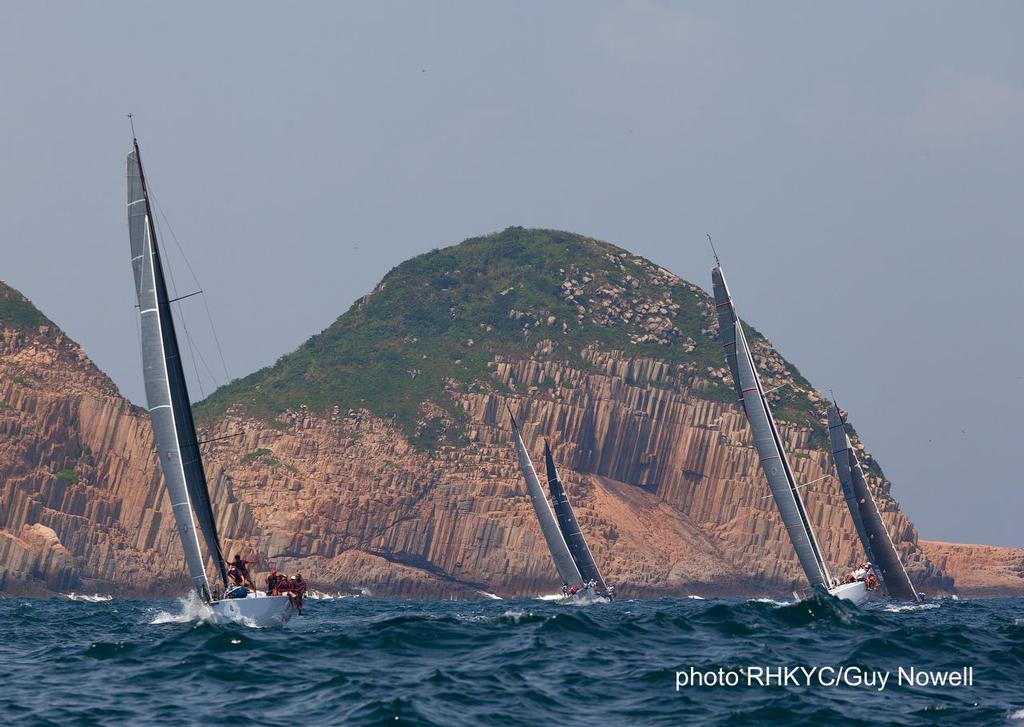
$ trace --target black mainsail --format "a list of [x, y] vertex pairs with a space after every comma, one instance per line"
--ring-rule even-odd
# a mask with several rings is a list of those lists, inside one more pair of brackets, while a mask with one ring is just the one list
[[903, 600], [915, 602], [920, 599], [897, 552], [866, 482], [860, 462], [851, 446], [844, 422], [837, 405], [833, 403], [828, 406], [829, 431], [832, 453], [843, 492], [857, 531], [868, 558], [874, 567], [890, 596]]
[[210, 601], [211, 594], [193, 520], [193, 511], [206, 544], [208, 555], [214, 559], [226, 588], [227, 575], [195, 429], [156, 232], [155, 223], [137, 141], [133, 139], [133, 149], [127, 159], [129, 236], [140, 317], [144, 378], [155, 443], [192, 580], [203, 599]]
[[576, 518], [574, 511], [558, 474], [548, 442], [546, 440], [544, 450], [548, 483], [559, 527], [584, 582], [596, 581], [598, 595], [607, 596], [606, 584], [597, 566]]

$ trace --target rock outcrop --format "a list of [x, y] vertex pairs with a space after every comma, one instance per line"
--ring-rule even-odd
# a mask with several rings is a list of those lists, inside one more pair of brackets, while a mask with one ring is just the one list
[[[504, 407], [510, 404], [539, 463], [544, 437], [550, 441], [583, 528], [607, 578], [624, 594], [643, 596], [784, 593], [802, 585], [802, 577], [763, 480], [742, 412], [733, 400], [710, 302], [702, 290], [619, 248], [565, 233], [513, 230], [419, 257], [397, 268], [338, 322], [274, 366], [223, 388], [199, 409], [207, 473], [225, 551], [298, 572], [322, 590], [360, 589], [382, 595], [433, 597], [550, 593], [558, 584], [513, 457]], [[148, 414], [124, 400], [83, 351], [24, 301], [14, 315], [0, 299], [0, 591], [35, 592], [88, 589], [145, 595], [175, 593], [186, 586], [180, 551], [152, 447]], [[750, 332], [755, 354], [767, 380], [810, 514], [836, 572], [864, 559], [823, 445], [823, 408], [816, 392], [757, 332]], [[954, 584], [901, 511], [879, 466], [856, 440], [885, 519], [915, 581], [929, 593], [950, 592]]]
[[955, 580], [958, 593], [962, 596], [975, 598], [1007, 596], [1024, 597], [1024, 548], [1015, 548], [921, 540], [920, 545], [923, 553], [939, 568]]

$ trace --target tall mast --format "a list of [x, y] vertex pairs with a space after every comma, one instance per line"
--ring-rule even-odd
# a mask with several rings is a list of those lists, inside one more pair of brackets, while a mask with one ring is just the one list
[[132, 246], [132, 260], [141, 317], [144, 375], [156, 445], [193, 583], [205, 599], [210, 600], [210, 591], [193, 518], [193, 511], [202, 531], [209, 555], [214, 559], [226, 587], [227, 581], [226, 568], [220, 546], [194, 424], [156, 233], [154, 216], [142, 166], [138, 141], [133, 138], [133, 153], [128, 157], [129, 229]]

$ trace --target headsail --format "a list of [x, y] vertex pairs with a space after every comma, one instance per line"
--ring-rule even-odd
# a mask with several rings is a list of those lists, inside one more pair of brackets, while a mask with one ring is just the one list
[[144, 379], [156, 446], [192, 581], [206, 600], [211, 596], [193, 517], [193, 508], [204, 537], [209, 555], [214, 559], [226, 586], [227, 576], [211, 505], [194, 425], [159, 249], [151, 207], [137, 142], [127, 160], [129, 230], [133, 268], [140, 314]]
[[739, 395], [748, 419], [761, 464], [775, 502], [804, 572], [812, 586], [827, 588], [831, 585], [831, 577], [812, 528], [783, 447], [782, 442], [766, 399], [739, 319], [737, 315], [720, 266], [716, 266], [712, 272], [716, 305], [722, 339], [726, 347], [727, 360]]
[[598, 594], [607, 595], [607, 588], [576, 518], [573, 507], [568, 499], [565, 489], [558, 475], [549, 445], [545, 440], [545, 460], [548, 483], [559, 527], [584, 582], [596, 581]]
[[546, 497], [543, 491], [514, 417], [509, 408], [509, 413], [513, 426], [515, 443], [520, 466], [526, 481], [528, 492], [546, 542], [563, 584], [576, 587], [583, 583], [582, 577], [556, 521]]
[[828, 408], [829, 429], [832, 453], [845, 499], [868, 558], [874, 566], [888, 593], [893, 597], [909, 601], [918, 601], [919, 597], [901, 561], [866, 482], [861, 465], [850, 443], [841, 414], [835, 404], [830, 404]]

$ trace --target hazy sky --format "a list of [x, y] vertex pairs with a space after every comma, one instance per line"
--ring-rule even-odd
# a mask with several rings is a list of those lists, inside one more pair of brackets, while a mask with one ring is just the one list
[[[1024, 5], [1017, 3], [666, 3], [637, 0], [623, 2], [499, 3], [5, 3], [0, 6], [0, 274], [66, 330], [135, 402], [143, 399], [124, 207], [124, 157], [131, 139], [124, 114], [132, 110], [155, 195], [204, 287], [232, 377], [265, 366], [323, 328], [397, 264], [410, 256], [512, 225], [562, 228], [598, 237], [636, 251], [707, 289], [711, 260], [703, 234], [713, 233], [741, 312], [821, 389], [831, 388], [892, 480], [895, 494], [924, 537], [1023, 546], [1024, 489], [1016, 452], [1024, 386], [1021, 337], [1024, 128]], [[216, 374], [201, 297], [182, 302], [185, 319]], [[195, 289], [183, 264], [172, 258], [180, 295]], [[176, 247], [164, 224], [165, 248]]]

